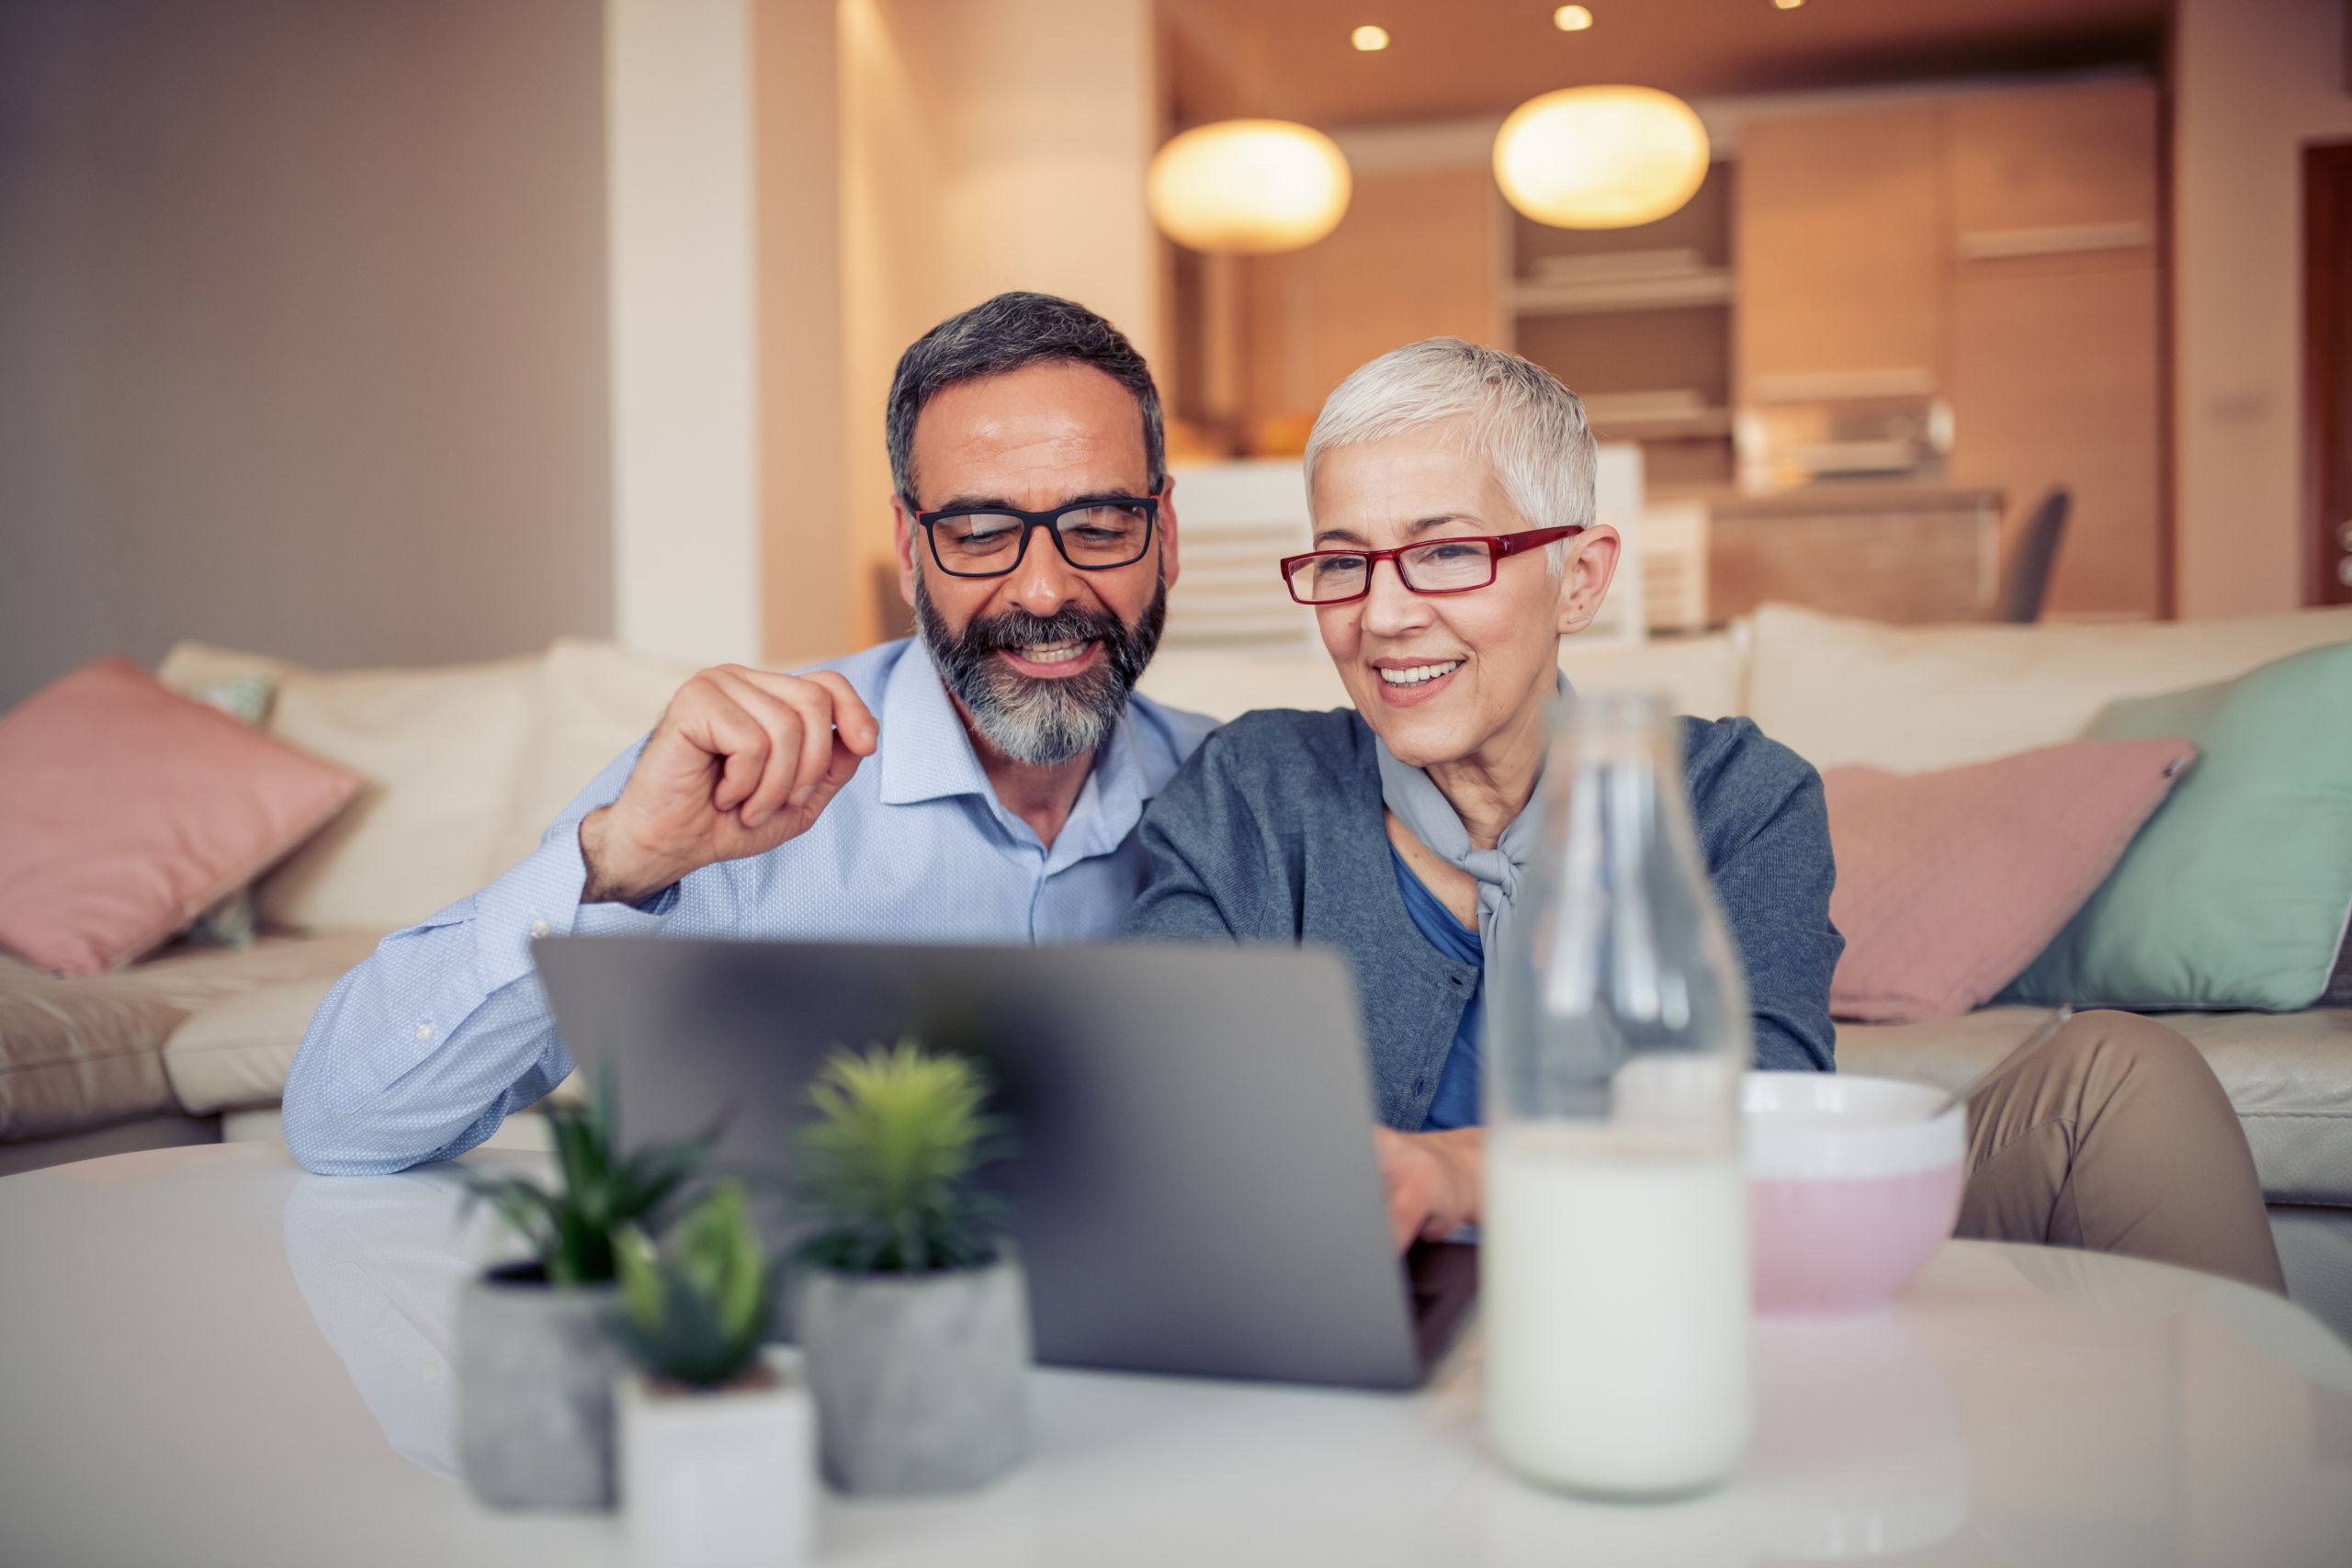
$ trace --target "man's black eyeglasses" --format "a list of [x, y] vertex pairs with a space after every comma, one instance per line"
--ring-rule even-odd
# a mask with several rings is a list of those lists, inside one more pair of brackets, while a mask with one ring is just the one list
[[1021, 564], [1032, 530], [1046, 528], [1066, 562], [1081, 570], [1105, 570], [1135, 564], [1148, 552], [1159, 503], [1157, 498], [1108, 497], [1079, 502], [1046, 512], [1025, 512], [1004, 508], [953, 508], [916, 514], [916, 523], [925, 530], [935, 562], [948, 576], [983, 578], [1010, 574]]

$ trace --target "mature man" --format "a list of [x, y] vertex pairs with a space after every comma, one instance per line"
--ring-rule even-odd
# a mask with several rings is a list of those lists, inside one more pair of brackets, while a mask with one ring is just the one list
[[530, 939], [554, 932], [839, 940], [1073, 941], [1113, 933], [1149, 869], [1136, 831], [1144, 807], [1213, 726], [1130, 694], [1157, 645], [1179, 558], [1159, 398], [1146, 362], [1109, 322], [1067, 299], [1013, 292], [940, 323], [900, 359], [886, 414], [901, 586], [916, 610], [921, 633], [793, 677], [729, 665], [702, 671], [680, 689], [650, 736], [604, 771], [548, 830], [539, 850], [482, 892], [389, 938], [330, 993], [312, 1023], [286, 1086], [287, 1142], [318, 1173], [380, 1173], [463, 1153], [571, 1071], [530, 961]]

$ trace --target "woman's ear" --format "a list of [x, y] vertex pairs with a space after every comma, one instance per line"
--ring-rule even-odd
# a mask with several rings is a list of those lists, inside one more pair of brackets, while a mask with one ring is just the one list
[[1570, 539], [1566, 568], [1560, 578], [1556, 631], [1562, 636], [1585, 629], [1595, 617], [1612, 580], [1622, 551], [1623, 540], [1613, 526], [1597, 523]]

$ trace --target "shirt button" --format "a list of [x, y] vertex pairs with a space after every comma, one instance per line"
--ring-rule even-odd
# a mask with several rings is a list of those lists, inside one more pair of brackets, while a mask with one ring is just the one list
[[433, 1038], [435, 1031], [432, 1025], [428, 1023], [421, 1023], [416, 1027], [415, 1033], [416, 1039], [421, 1042], [428, 1042]]
[[549, 921], [543, 918], [537, 918], [530, 922], [529, 931], [533, 938], [543, 938], [548, 936], [552, 929]]

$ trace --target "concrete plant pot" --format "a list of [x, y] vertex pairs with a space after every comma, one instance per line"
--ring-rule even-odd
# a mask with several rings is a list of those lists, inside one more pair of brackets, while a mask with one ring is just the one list
[[634, 1372], [621, 1379], [616, 1395], [622, 1503], [637, 1568], [795, 1568], [813, 1552], [816, 1506], [816, 1424], [809, 1392], [785, 1352], [770, 1347], [742, 1379], [724, 1388], [699, 1392]]
[[612, 1391], [627, 1362], [604, 1325], [618, 1301], [618, 1285], [609, 1282], [559, 1289], [546, 1284], [542, 1266], [531, 1262], [492, 1269], [468, 1285], [460, 1300], [458, 1320], [459, 1453], [463, 1473], [475, 1496], [491, 1507], [595, 1510], [613, 1506]]
[[817, 1406], [823, 1474], [840, 1491], [857, 1495], [907, 1495], [971, 1489], [1012, 1469], [1028, 1454], [1029, 1438], [1026, 1374], [1033, 1357], [1024, 1276], [1017, 1261], [1007, 1258], [985, 1268], [914, 1276], [810, 1271], [795, 1281], [793, 1321]]

